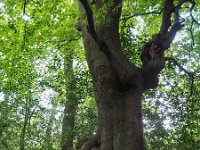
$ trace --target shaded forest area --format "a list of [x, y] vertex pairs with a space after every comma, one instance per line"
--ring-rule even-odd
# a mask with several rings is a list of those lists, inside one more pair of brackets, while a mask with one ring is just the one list
[[122, 0], [81, 0], [77, 2], [73, 0], [22, 0], [0, 0], [0, 7], [0, 142], [0, 150], [137, 150], [200, 150], [200, 144], [200, 34], [200, 0], [194, 0]]

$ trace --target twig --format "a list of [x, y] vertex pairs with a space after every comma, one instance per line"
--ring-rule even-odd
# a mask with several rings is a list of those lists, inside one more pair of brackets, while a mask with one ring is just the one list
[[196, 4], [195, 1], [191, 0], [188, 1], [193, 5], [190, 7], [190, 16], [192, 20], [192, 22], [196, 23], [198, 25], [200, 25], [200, 24], [194, 17], [192, 13], [193, 10]]
[[130, 16], [122, 18], [119, 20], [122, 21], [122, 20], [126, 21], [134, 17], [140, 16], [151, 15], [152, 14], [159, 15], [163, 12], [163, 8], [162, 10], [158, 12], [158, 11], [147, 12], [141, 13], [136, 13]]
[[193, 75], [191, 84], [190, 89], [190, 96], [194, 95], [193, 94], [193, 90], [194, 82], [194, 77]]
[[[80, 39], [80, 36], [76, 38], [66, 39], [54, 42], [58, 44], [54, 45], [56, 46], [56, 48], [60, 49], [60, 48], [65, 46], [66, 45], [70, 44], [72, 42]], [[62, 43], [62, 44], [61, 45], [61, 43]]]
[[190, 32], [192, 41], [191, 46], [193, 47], [195, 43], [194, 40], [194, 38], [193, 31], [192, 31], [194, 23], [196, 23], [198, 25], [200, 25], [200, 24], [194, 17], [192, 13], [193, 10], [196, 4], [195, 1], [191, 0], [188, 1], [193, 5], [190, 7], [190, 17], [192, 20], [189, 31]]
[[25, 21], [24, 29], [23, 42], [23, 51], [25, 49], [26, 45], [26, 27], [27, 23]]
[[193, 49], [195, 42], [194, 41], [194, 37], [193, 30], [192, 32], [194, 22], [192, 20], [189, 31], [191, 35], [191, 39], [192, 41], [191, 46]]
[[193, 10], [196, 4], [194, 0], [180, 0], [179, 3], [175, 8], [176, 9], [180, 9], [183, 4], [187, 2], [191, 3], [190, 12], [190, 16], [193, 22], [197, 24], [198, 25], [200, 25], [200, 24], [194, 17], [192, 13]]
[[61, 43], [62, 42], [68, 42], [65, 44], [68, 44], [74, 41], [76, 41], [80, 39], [81, 37], [82, 36], [77, 36], [79, 37], [68, 39], [66, 39], [58, 41], [56, 41]]
[[26, 0], [24, 0], [23, 7], [23, 14], [26, 14]]
[[[26, 34], [27, 32], [26, 31], [27, 21], [25, 21], [24, 28], [23, 42], [23, 50], [25, 50], [26, 42]], [[24, 0], [23, 7], [23, 15], [26, 15], [26, 0]]]

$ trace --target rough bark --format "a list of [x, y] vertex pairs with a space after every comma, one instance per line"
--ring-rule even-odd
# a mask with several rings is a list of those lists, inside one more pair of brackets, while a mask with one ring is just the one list
[[[93, 138], [82, 145], [81, 150], [89, 150], [93, 149], [106, 150], [144, 150], [145, 148], [143, 138], [142, 113], [141, 112], [141, 101], [143, 92], [147, 89], [156, 88], [158, 84], [158, 75], [163, 68], [165, 60], [163, 56], [164, 51], [169, 47], [177, 31], [181, 29], [182, 27], [181, 23], [177, 21], [171, 26], [171, 15], [174, 11], [173, 10], [174, 5], [172, 0], [166, 0], [165, 2], [163, 14], [163, 20], [159, 34], [154, 35], [152, 39], [145, 45], [141, 57], [143, 65], [140, 69], [133, 64], [130, 64], [124, 55], [121, 47], [119, 31], [119, 20], [121, 13], [121, 8], [122, 4], [120, 0], [112, 0], [112, 3], [99, 1], [95, 1], [92, 5], [96, 5], [95, 9], [92, 11], [90, 5], [87, 0], [79, 0], [79, 10], [83, 13], [85, 13], [88, 21], [87, 26], [83, 23], [79, 22], [79, 29], [81, 29], [83, 36], [85, 50], [87, 61], [93, 81], [98, 111], [98, 132], [96, 138]], [[104, 8], [106, 12], [104, 15], [106, 22], [99, 24], [96, 23], [93, 14], [93, 11], [97, 13], [99, 8]]]

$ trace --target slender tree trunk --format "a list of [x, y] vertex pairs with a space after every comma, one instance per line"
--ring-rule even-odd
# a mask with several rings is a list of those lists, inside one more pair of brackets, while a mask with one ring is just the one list
[[72, 150], [73, 148], [74, 133], [75, 117], [77, 105], [77, 102], [75, 88], [75, 84], [73, 71], [72, 60], [68, 60], [66, 55], [64, 62], [64, 67], [66, 86], [66, 100], [65, 105], [63, 122], [62, 127], [62, 134], [61, 149], [64, 150]]
[[20, 137], [20, 150], [25, 150], [25, 137], [28, 124], [29, 112], [28, 106], [26, 106], [25, 111], [24, 120], [22, 129]]
[[27, 97], [24, 98], [26, 98], [25, 105], [25, 109], [24, 107], [25, 111], [24, 118], [23, 126], [21, 131], [20, 140], [20, 150], [25, 150], [25, 141], [26, 143], [25, 139], [26, 141], [25, 137], [26, 139], [27, 130], [28, 126], [30, 123], [31, 118], [34, 112], [34, 109], [32, 113], [31, 111], [32, 95], [32, 94], [30, 90], [31, 90], [31, 83], [29, 83], [28, 87], [27, 85], [28, 93]]
[[52, 142], [51, 144], [52, 140], [52, 128], [54, 121], [57, 110], [57, 106], [58, 106], [57, 102], [55, 102], [51, 105], [54, 105], [52, 107], [51, 114], [49, 118], [49, 119], [46, 131], [45, 146], [46, 144], [45, 148], [48, 150], [52, 150], [53, 149], [52, 146]]
[[72, 150], [73, 148], [74, 132], [74, 128], [75, 116], [75, 112], [76, 110], [72, 103], [68, 102], [66, 102], [65, 106], [63, 122], [62, 129], [62, 138], [61, 149], [64, 150]]
[[0, 149], [8, 150], [9, 149], [6, 138], [3, 135], [3, 134], [8, 127], [9, 129], [9, 127], [11, 123], [9, 121], [9, 116], [11, 115], [10, 111], [11, 113], [12, 104], [10, 107], [9, 104], [9, 98], [10, 92], [5, 91], [4, 93], [3, 91], [4, 95], [4, 102], [2, 103], [5, 103], [4, 109], [1, 109], [0, 112], [1, 116], [0, 131]]

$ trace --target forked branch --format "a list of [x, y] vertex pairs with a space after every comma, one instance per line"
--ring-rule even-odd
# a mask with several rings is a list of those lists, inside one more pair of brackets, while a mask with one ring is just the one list
[[93, 17], [93, 13], [89, 4], [87, 0], [79, 0], [83, 6], [86, 12], [87, 19], [88, 23], [87, 29], [90, 34], [100, 48], [102, 44], [102, 42], [98, 36], [97, 32], [95, 30], [94, 22]]
[[[179, 11], [181, 7], [185, 2], [185, 1], [180, 0], [178, 5], [176, 7], [173, 2], [173, 0], [165, 0], [163, 11], [161, 27], [160, 26], [160, 31], [156, 34], [152, 36], [152, 38], [149, 42], [145, 44], [143, 51], [141, 55], [141, 59], [143, 63], [142, 69], [145, 82], [144, 86], [146, 89], [153, 88], [157, 87], [158, 83], [158, 75], [160, 71], [164, 68], [164, 63], [165, 61], [163, 55], [164, 51], [169, 48], [177, 32], [182, 29], [183, 25], [184, 26], [182, 21], [180, 21]], [[174, 15], [174, 19], [172, 22], [172, 15]], [[149, 83], [151, 84], [146, 84]]]
[[87, 29], [93, 39], [99, 47], [99, 50], [103, 52], [105, 54], [109, 61], [112, 66], [112, 62], [110, 62], [112, 58], [112, 55], [107, 44], [100, 38], [95, 29], [94, 21], [93, 17], [93, 13], [91, 8], [87, 0], [79, 0], [83, 6], [85, 10], [87, 18], [88, 26], [87, 24]]
[[[136, 87], [136, 81], [137, 79], [133, 76], [140, 73], [140, 70], [134, 64], [130, 64], [122, 54], [121, 52], [118, 56], [116, 52], [117, 51], [116, 47], [111, 44], [109, 45], [109, 41], [105, 39], [100, 37], [99, 34], [103, 35], [104, 33], [100, 31], [100, 33], [99, 33], [95, 27], [95, 23], [93, 13], [91, 9], [90, 5], [87, 0], [79, 0], [85, 10], [85, 11], [87, 18], [88, 23], [87, 28], [88, 33], [92, 36], [91, 37], [98, 46], [98, 50], [104, 53], [107, 59], [111, 72], [110, 76], [114, 79], [113, 82], [117, 85], [117, 89], [121, 92], [127, 91], [132, 87]], [[112, 0], [114, 3], [112, 7], [109, 7], [109, 9], [105, 15], [104, 13], [105, 16], [109, 15], [108, 19], [111, 18], [115, 20], [118, 25], [119, 21], [119, 15], [121, 14], [121, 11], [115, 11], [117, 10], [115, 9], [120, 10], [121, 6], [121, 0]], [[102, 27], [106, 27], [107, 28], [109, 25], [111, 29], [114, 25], [112, 24], [102, 24]], [[109, 33], [110, 29], [109, 30], [105, 30], [105, 34], [106, 36], [106, 32]], [[121, 48], [119, 44], [118, 50], [121, 51]], [[107, 5], [103, 5], [100, 7], [102, 7]], [[111, 40], [115, 42], [114, 40], [115, 38]], [[112, 12], [114, 14], [109, 14]], [[118, 17], [113, 17], [113, 15]], [[116, 39], [118, 40], [118, 36]], [[118, 30], [115, 31], [118, 32]]]

